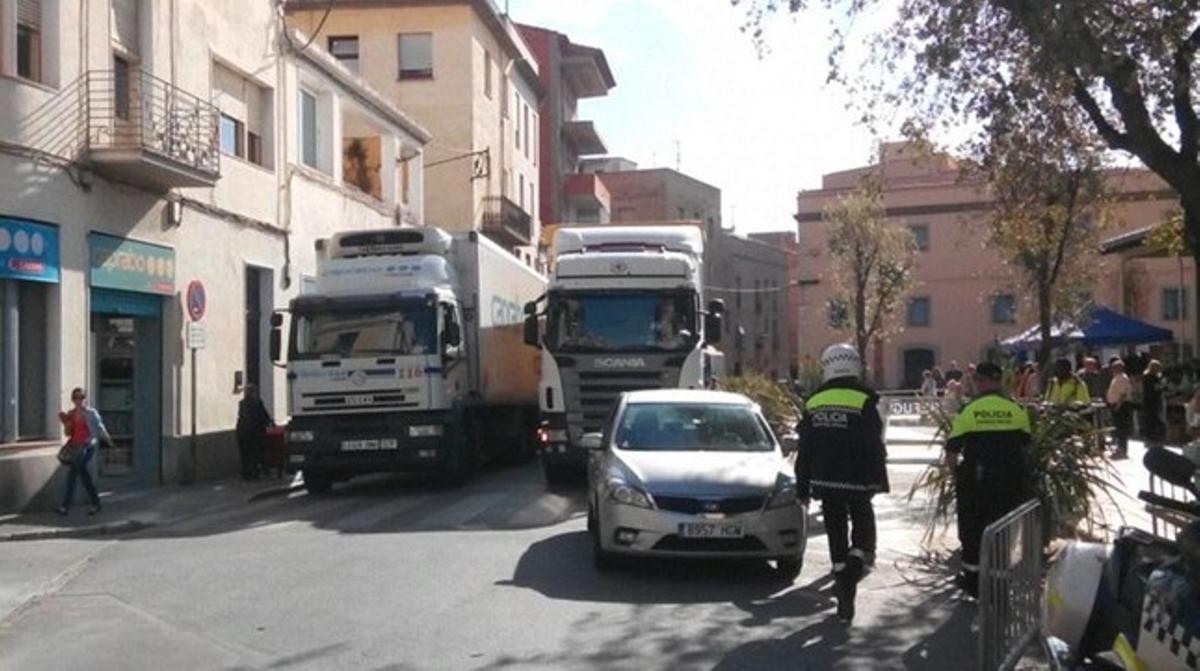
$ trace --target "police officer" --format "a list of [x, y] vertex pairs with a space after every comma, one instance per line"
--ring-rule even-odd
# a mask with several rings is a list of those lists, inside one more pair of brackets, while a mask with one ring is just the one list
[[987, 526], [1021, 504], [1028, 496], [1028, 462], [1026, 453], [1031, 439], [1029, 417], [1025, 409], [1002, 393], [1002, 369], [994, 363], [984, 362], [976, 367], [975, 380], [979, 395], [956, 416], [945, 447], [948, 459], [955, 467], [955, 487], [958, 533], [962, 549], [962, 572], [957, 583], [971, 596], [978, 597], [980, 547], [983, 532]]
[[820, 357], [824, 383], [808, 399], [798, 430], [799, 444], [796, 466], [798, 493], [802, 499], [820, 498], [835, 580], [838, 618], [847, 623], [853, 619], [856, 587], [864, 572], [864, 567], [872, 563], [876, 546], [875, 518], [871, 500], [875, 493], [889, 491], [882, 421], [877, 408], [878, 396], [860, 382], [862, 363], [859, 353], [849, 344], [836, 344], [827, 348]]

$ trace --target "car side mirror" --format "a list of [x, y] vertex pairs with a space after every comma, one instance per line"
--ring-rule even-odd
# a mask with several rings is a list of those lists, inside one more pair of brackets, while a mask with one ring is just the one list
[[540, 337], [538, 319], [536, 315], [527, 315], [524, 321], [524, 340], [525, 344], [534, 347], [540, 347]]
[[581, 436], [580, 443], [581, 447], [586, 450], [600, 450], [604, 449], [603, 440], [603, 435], [600, 433], [586, 433]]
[[790, 433], [783, 436], [781, 442], [782, 451], [785, 457], [797, 453], [799, 446], [799, 436], [795, 433]]
[[461, 343], [461, 330], [459, 326], [456, 322], [447, 322], [444, 327], [442, 340], [444, 345], [448, 347], [458, 347]]
[[283, 316], [277, 312], [271, 315], [270, 321], [271, 329], [269, 337], [269, 348], [271, 360], [277, 364], [282, 358], [282, 330]]

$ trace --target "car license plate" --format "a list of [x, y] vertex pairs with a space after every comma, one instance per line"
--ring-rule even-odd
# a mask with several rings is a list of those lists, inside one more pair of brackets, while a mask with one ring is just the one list
[[743, 527], [739, 524], [704, 522], [696, 522], [679, 524], [679, 535], [686, 538], [742, 538], [744, 534]]
[[348, 440], [341, 443], [341, 449], [344, 451], [363, 451], [376, 450], [380, 449], [380, 440]]

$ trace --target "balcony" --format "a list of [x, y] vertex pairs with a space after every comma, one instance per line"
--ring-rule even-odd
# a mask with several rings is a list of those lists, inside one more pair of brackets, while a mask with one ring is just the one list
[[100, 171], [123, 180], [164, 190], [172, 188], [213, 186], [219, 178], [218, 108], [211, 104], [141, 69], [108, 71], [89, 71], [80, 80], [85, 128], [84, 147], [87, 157]]
[[562, 124], [562, 135], [571, 146], [577, 156], [607, 154], [607, 149], [591, 121], [576, 121], [569, 121]]
[[507, 247], [526, 246], [531, 244], [533, 240], [532, 216], [507, 197], [497, 196], [483, 197], [482, 232], [498, 243]]
[[578, 223], [608, 223], [608, 214], [611, 210], [611, 195], [597, 174], [571, 174], [566, 176], [563, 187], [563, 198], [570, 212], [569, 220]]

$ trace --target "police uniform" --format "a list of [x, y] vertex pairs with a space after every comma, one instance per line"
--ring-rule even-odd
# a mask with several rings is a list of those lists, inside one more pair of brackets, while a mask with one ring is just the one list
[[[848, 620], [853, 614], [854, 586], [861, 577], [865, 558], [874, 553], [876, 546], [875, 518], [871, 498], [875, 493], [889, 491], [886, 467], [886, 450], [883, 439], [883, 424], [877, 408], [878, 396], [852, 377], [838, 377], [825, 383], [807, 400], [798, 431], [799, 439], [796, 467], [798, 492], [802, 498], [820, 499], [835, 577], [839, 585], [839, 615]], [[843, 614], [843, 599], [849, 599], [848, 615]]]
[[944, 449], [962, 457], [955, 471], [955, 488], [958, 534], [962, 548], [963, 586], [972, 595], [976, 594], [978, 586], [980, 548], [983, 532], [987, 526], [1028, 499], [1028, 459], [1026, 453], [1031, 440], [1029, 416], [1023, 407], [997, 391], [983, 394], [964, 407], [954, 421]]

